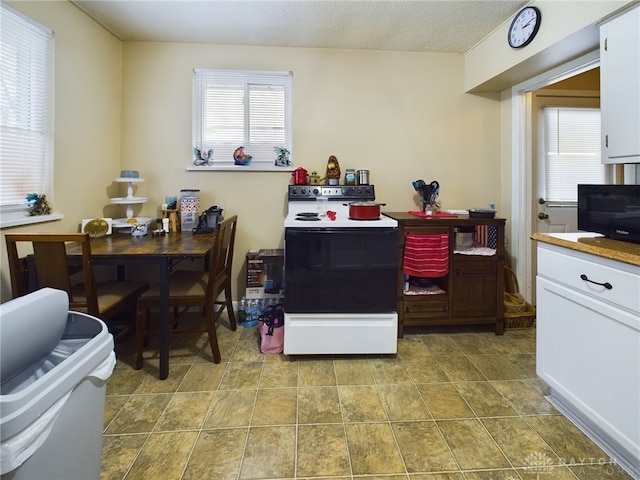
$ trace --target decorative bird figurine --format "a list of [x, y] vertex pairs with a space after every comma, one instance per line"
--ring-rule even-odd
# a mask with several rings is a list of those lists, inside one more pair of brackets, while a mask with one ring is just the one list
[[210, 149], [206, 152], [198, 147], [194, 147], [193, 151], [194, 151], [195, 158], [193, 163], [197, 166], [201, 166], [210, 165], [213, 161], [213, 149]]
[[236, 165], [241, 165], [245, 166], [249, 164], [252, 158], [252, 156], [244, 153], [244, 147], [242, 146], [236, 149], [233, 154], [234, 161]]

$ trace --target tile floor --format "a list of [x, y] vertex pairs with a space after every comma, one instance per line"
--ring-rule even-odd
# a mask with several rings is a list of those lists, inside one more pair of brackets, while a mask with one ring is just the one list
[[233, 333], [224, 322], [217, 327], [223, 359], [220, 365], [213, 364], [206, 336], [177, 336], [173, 341], [168, 380], [157, 380], [157, 354], [150, 348], [143, 371], [133, 371], [133, 337], [117, 346], [118, 363], [107, 384], [107, 391], [101, 480], [285, 479], [346, 480], [510, 480], [514, 479], [569, 480], [631, 479], [615, 463], [543, 398], [545, 387], [535, 374], [535, 329], [511, 330], [498, 337], [491, 330], [476, 328], [407, 330], [395, 356], [286, 357], [282, 355], [264, 355], [259, 352], [257, 330], [242, 328]]

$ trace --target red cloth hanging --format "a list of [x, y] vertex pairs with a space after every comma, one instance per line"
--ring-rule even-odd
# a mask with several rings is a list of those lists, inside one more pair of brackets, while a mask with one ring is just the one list
[[405, 274], [420, 277], [441, 277], [448, 274], [449, 258], [449, 243], [448, 234], [408, 234], [406, 237], [403, 264], [403, 270]]

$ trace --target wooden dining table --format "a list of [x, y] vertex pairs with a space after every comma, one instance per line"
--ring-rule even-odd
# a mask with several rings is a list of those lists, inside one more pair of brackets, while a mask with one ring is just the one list
[[[144, 236], [133, 236], [127, 233], [115, 233], [104, 237], [92, 238], [90, 242], [93, 261], [94, 265], [115, 265], [126, 270], [127, 267], [146, 266], [157, 266], [159, 274], [160, 304], [159, 368], [159, 378], [163, 380], [168, 377], [169, 355], [169, 325], [171, 313], [169, 306], [169, 276], [174, 266], [179, 262], [186, 259], [193, 260], [201, 259], [205, 260], [213, 247], [214, 239], [214, 233], [194, 234], [190, 232], [171, 232], [164, 235], [154, 236], [150, 233]], [[70, 245], [67, 250], [67, 255], [72, 259], [80, 254], [80, 248]], [[119, 275], [127, 274], [119, 269]]]

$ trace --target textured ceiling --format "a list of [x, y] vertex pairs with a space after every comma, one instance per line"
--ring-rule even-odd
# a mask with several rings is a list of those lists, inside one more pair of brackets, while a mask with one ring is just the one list
[[448, 0], [444, 1], [426, 0], [411, 1], [393, 0], [244, 0], [218, 1], [72, 0], [72, 2], [123, 41], [141, 41], [325, 48], [336, 48], [464, 53], [513, 16], [528, 1], [516, 0]]

